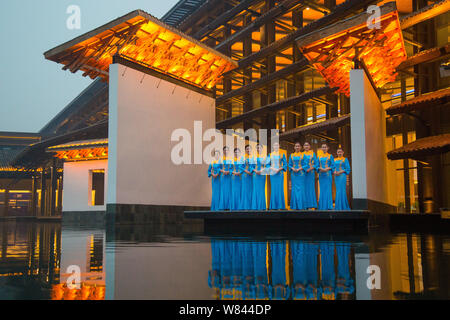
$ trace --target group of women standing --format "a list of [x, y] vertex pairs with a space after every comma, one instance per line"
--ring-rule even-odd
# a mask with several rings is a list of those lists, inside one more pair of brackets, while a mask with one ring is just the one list
[[[208, 176], [212, 178], [212, 196], [211, 211], [228, 210], [266, 210], [266, 176], [269, 175], [271, 188], [269, 210], [281, 210], [286, 209], [284, 191], [284, 172], [290, 170], [292, 183], [290, 209], [295, 210], [302, 210], [316, 208], [320, 210], [350, 210], [347, 198], [346, 189], [347, 176], [350, 172], [350, 166], [348, 160], [343, 157], [344, 152], [342, 148], [337, 148], [337, 159], [328, 153], [328, 144], [322, 144], [321, 151], [318, 156], [312, 151], [309, 143], [305, 142], [303, 146], [303, 153], [301, 144], [297, 142], [294, 147], [294, 151], [287, 162], [286, 155], [279, 153], [279, 143], [274, 143], [272, 147], [273, 152], [266, 157], [262, 155], [262, 145], [256, 144], [256, 154], [252, 157], [251, 148], [248, 144], [245, 148], [245, 153], [242, 157], [238, 148], [234, 148], [234, 157], [229, 157], [229, 147], [223, 147], [223, 157], [216, 149], [215, 158], [208, 168]], [[320, 191], [319, 201], [317, 202], [315, 187], [316, 172], [318, 175]], [[335, 198], [335, 205], [333, 209], [332, 183], [334, 175], [336, 193]]]

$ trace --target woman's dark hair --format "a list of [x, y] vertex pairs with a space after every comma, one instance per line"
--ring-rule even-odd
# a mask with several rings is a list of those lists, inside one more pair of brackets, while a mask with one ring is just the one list
[[329, 147], [327, 143], [325, 142], [321, 143], [321, 146], [326, 145], [328, 147]]
[[301, 143], [298, 141], [297, 140], [294, 144], [294, 145], [299, 144], [301, 147]]
[[234, 152], [240, 151], [240, 149], [238, 148], [234, 148]]
[[224, 146], [223, 149], [224, 152], [227, 148], [229, 151], [229, 147], [228, 146]]
[[257, 146], [262, 147], [261, 144], [258, 143], [257, 145], [256, 143], [256, 147], [259, 147]]
[[245, 149], [250, 148], [250, 145], [246, 144], [248, 145], [245, 145]]

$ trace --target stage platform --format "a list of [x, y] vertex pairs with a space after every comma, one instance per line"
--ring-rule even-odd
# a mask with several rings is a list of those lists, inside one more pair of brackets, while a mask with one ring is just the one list
[[268, 210], [264, 211], [185, 211], [184, 214], [185, 219], [200, 219], [204, 221], [205, 234], [235, 234], [250, 233], [269, 234], [278, 233], [282, 234], [296, 232], [323, 232], [327, 233], [332, 232], [346, 232], [350, 231], [355, 232], [367, 233], [368, 229], [368, 223], [370, 215], [369, 211], [363, 210], [337, 211], [303, 210]]

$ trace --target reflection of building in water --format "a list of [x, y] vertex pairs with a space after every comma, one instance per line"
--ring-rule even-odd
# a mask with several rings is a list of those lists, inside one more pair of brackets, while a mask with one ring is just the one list
[[[62, 253], [61, 260], [61, 268], [60, 283], [53, 286], [52, 291], [52, 299], [57, 300], [105, 300], [105, 295], [104, 249], [105, 247], [104, 242], [105, 240], [104, 231], [90, 231], [90, 230], [74, 232], [70, 230], [65, 230], [61, 240]], [[80, 268], [80, 288], [69, 288], [66, 282], [76, 283], [76, 279], [73, 276], [73, 265]]]
[[[61, 230], [59, 224], [47, 223], [38, 224], [26, 223], [5, 222], [0, 224], [0, 241], [1, 245], [0, 256], [0, 298], [27, 299], [31, 297], [27, 296], [32, 293], [34, 298], [38, 297], [43, 299], [48, 298], [46, 290], [54, 283], [59, 281], [60, 245]], [[35, 289], [39, 288], [39, 294]]]
[[311, 300], [320, 299], [354, 299], [354, 273], [353, 269], [354, 261], [350, 243], [344, 242], [329, 242], [315, 243], [304, 241], [284, 241], [254, 242], [219, 240], [212, 239], [211, 245], [212, 253], [212, 268], [209, 272], [208, 284], [215, 290], [215, 299], [303, 299]]

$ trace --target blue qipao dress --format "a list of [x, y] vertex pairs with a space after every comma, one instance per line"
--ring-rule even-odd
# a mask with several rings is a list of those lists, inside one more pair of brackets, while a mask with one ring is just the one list
[[289, 253], [286, 241], [270, 241], [271, 263], [271, 282], [269, 286], [269, 298], [277, 300], [287, 300], [290, 295], [289, 276], [287, 273], [289, 270], [286, 265], [286, 261], [289, 261]]
[[347, 181], [347, 177], [350, 173], [350, 166], [349, 162], [347, 158], [341, 157], [343, 158], [334, 158], [334, 168], [335, 172], [344, 170], [344, 172], [339, 175], [335, 175], [335, 185], [336, 189], [335, 204], [335, 210], [350, 210], [350, 205], [349, 207], [346, 189]]
[[336, 300], [336, 285], [335, 262], [335, 249], [334, 242], [320, 242], [321, 266], [320, 296], [324, 300]]
[[[242, 184], [241, 205], [241, 209], [245, 210], [249, 210], [252, 209], [252, 197], [253, 183], [253, 179], [251, 165], [251, 159], [247, 157], [245, 157], [242, 164]], [[243, 170], [245, 170], [251, 173], [249, 174], [247, 173]]]
[[288, 166], [291, 173], [291, 190], [290, 209], [295, 210], [301, 210], [305, 209], [304, 204], [304, 190], [305, 176], [304, 169], [298, 172], [294, 172], [293, 169], [301, 168], [301, 162], [303, 155], [302, 153], [292, 153], [289, 158], [289, 162]]
[[[334, 159], [332, 155], [323, 153], [318, 159], [318, 161], [316, 169], [318, 173], [319, 179], [319, 184], [320, 190], [318, 208], [320, 210], [333, 210], [332, 182], [332, 174], [334, 167]], [[331, 168], [331, 170], [322, 173], [319, 169], [321, 168], [323, 169], [327, 168]]]
[[[218, 160], [213, 160], [213, 162], [209, 165], [208, 170], [208, 177], [212, 178], [211, 179], [212, 191], [211, 207], [211, 211], [215, 211], [219, 210], [220, 200], [220, 185], [221, 187], [220, 179], [220, 175], [221, 165]], [[212, 176], [213, 172], [215, 174], [220, 174], [216, 177]]]
[[228, 172], [228, 175], [222, 172], [220, 178], [220, 199], [219, 210], [230, 210], [231, 206], [231, 191], [232, 193], [231, 184], [231, 177], [232, 165], [233, 161], [232, 158], [227, 157], [223, 157], [220, 162], [222, 171]]
[[[286, 209], [285, 199], [284, 192], [284, 173], [287, 168], [287, 163], [285, 155], [277, 153], [271, 153], [267, 160], [267, 164], [270, 175], [271, 192], [270, 199], [270, 209], [273, 210]], [[282, 168], [281, 172], [275, 173], [272, 170], [272, 168], [277, 169]]]
[[230, 210], [240, 210], [241, 208], [242, 185], [242, 170], [241, 165], [242, 167], [243, 160], [242, 158], [236, 159], [238, 158], [234, 158], [231, 169], [232, 174], [231, 175], [231, 197]]
[[255, 172], [255, 170], [261, 170], [265, 171], [266, 165], [266, 157], [260, 156], [256, 156], [251, 159], [253, 178], [252, 198], [252, 202], [251, 209], [254, 210], [267, 210], [266, 197], [266, 173], [264, 172], [260, 175]]
[[[304, 208], [307, 209], [313, 208], [317, 208], [317, 201], [315, 187], [315, 170], [317, 162], [317, 158], [313, 151], [310, 150], [306, 152], [303, 152], [303, 156], [301, 161], [302, 167], [305, 173], [304, 184]], [[310, 167], [314, 168], [310, 172], [306, 172]]]

